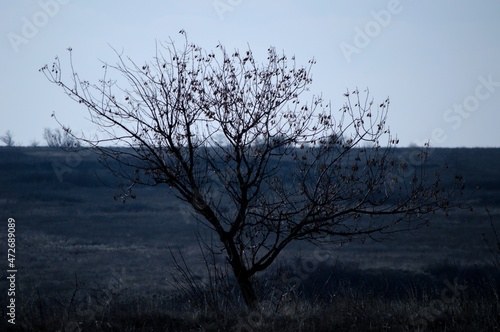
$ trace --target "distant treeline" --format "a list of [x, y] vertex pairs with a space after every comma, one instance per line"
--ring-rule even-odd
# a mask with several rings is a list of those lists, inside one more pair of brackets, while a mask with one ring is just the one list
[[[0, 179], [0, 187], [6, 189], [20, 186], [33, 189], [39, 186], [47, 188], [96, 187], [107, 185], [116, 185], [120, 183], [103, 164], [99, 162], [99, 155], [96, 149], [82, 149], [78, 151], [67, 151], [61, 148], [37, 147], [0, 147], [0, 171], [3, 175]], [[464, 176], [469, 191], [481, 187], [475, 195], [475, 199], [485, 204], [496, 204], [500, 202], [500, 178], [497, 173], [500, 168], [500, 148], [437, 148], [428, 150], [427, 172], [430, 177], [435, 171], [445, 172], [450, 174], [441, 174], [445, 185], [456, 175]], [[395, 159], [399, 162], [407, 162], [410, 167], [416, 167], [415, 156], [422, 151], [418, 148], [398, 148], [393, 150]], [[290, 159], [280, 161], [292, 167], [294, 162]], [[124, 147], [119, 149], [129, 152]], [[445, 164], [447, 168], [442, 168]]]

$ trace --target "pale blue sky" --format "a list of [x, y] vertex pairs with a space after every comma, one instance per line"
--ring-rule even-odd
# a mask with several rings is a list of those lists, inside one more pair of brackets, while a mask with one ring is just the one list
[[[455, 0], [437, 1], [311, 1], [215, 0], [151, 1], [43, 0], [37, 1], [17, 0], [0, 2], [0, 13], [0, 134], [11, 129], [17, 142], [26, 146], [35, 140], [45, 144], [42, 138], [44, 127], [56, 128], [57, 124], [50, 115], [55, 111], [62, 122], [77, 130], [90, 131], [91, 127], [84, 117], [87, 111], [64, 95], [60, 89], [48, 83], [38, 69], [58, 55], [65, 58], [68, 45], [73, 48], [77, 69], [82, 77], [94, 80], [99, 78], [101, 67], [99, 59], [114, 63], [116, 59], [108, 43], [139, 62], [151, 59], [155, 52], [155, 40], [165, 40], [171, 37], [180, 41], [178, 31], [185, 28], [191, 41], [212, 50], [220, 40], [228, 49], [245, 48], [248, 43], [257, 55], [272, 45], [290, 55], [295, 54], [299, 64], [305, 64], [312, 56], [318, 61], [313, 71], [313, 92], [321, 93], [338, 109], [344, 102], [342, 95], [346, 89], [369, 87], [376, 102], [391, 97], [391, 104], [388, 121], [392, 132], [397, 133], [401, 147], [430, 140], [432, 146], [500, 146], [500, 1], [488, 0], [475, 2]], [[36, 30], [30, 29], [32, 23]]]

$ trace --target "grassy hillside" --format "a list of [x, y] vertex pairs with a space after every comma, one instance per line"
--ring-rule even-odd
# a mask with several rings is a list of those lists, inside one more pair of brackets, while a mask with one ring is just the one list
[[[326, 260], [320, 265], [311, 263], [315, 248], [305, 244], [297, 245], [287, 250], [268, 276], [262, 276], [262, 289], [276, 312], [273, 316], [260, 316], [249, 323], [234, 290], [230, 301], [214, 311], [212, 305], [197, 303], [176, 291], [174, 276], [179, 277], [169, 251], [181, 252], [199, 280], [206, 281], [206, 272], [194, 233], [206, 231], [198, 227], [188, 208], [173, 197], [165, 187], [138, 188], [137, 199], [123, 203], [113, 197], [119, 192], [116, 181], [91, 152], [71, 153], [49, 148], [0, 148], [0, 208], [2, 221], [15, 217], [16, 227], [19, 300], [23, 304], [17, 314], [25, 330], [83, 329], [92, 330], [167, 330], [228, 329], [242, 324], [252, 330], [327, 330], [334, 325], [337, 330], [383, 330], [384, 323], [396, 330], [410, 329], [422, 318], [430, 328], [438, 330], [473, 316], [492, 326], [499, 323], [498, 312], [499, 273], [492, 263], [493, 256], [483, 238], [482, 233], [494, 244], [490, 222], [496, 223], [500, 232], [500, 149], [436, 149], [431, 151], [429, 169], [433, 170], [446, 163], [450, 179], [458, 172], [465, 177], [468, 188], [482, 187], [473, 197], [474, 212], [456, 211], [448, 217], [437, 216], [428, 227], [381, 242], [351, 243], [342, 247], [325, 248]], [[468, 286], [453, 301], [425, 316], [426, 312], [447, 286], [445, 280]], [[291, 290], [286, 280], [300, 278], [300, 285]], [[406, 160], [413, 150], [399, 149], [396, 153]], [[0, 239], [1, 249], [6, 252], [6, 232]], [[0, 289], [8, 289], [3, 271]]]

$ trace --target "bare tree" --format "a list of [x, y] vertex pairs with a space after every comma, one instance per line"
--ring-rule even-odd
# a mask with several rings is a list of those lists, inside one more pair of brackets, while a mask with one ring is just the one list
[[[64, 81], [59, 57], [50, 67], [46, 65], [41, 70], [49, 81], [59, 86], [73, 99], [87, 108], [92, 121], [105, 136], [81, 139], [98, 149], [105, 164], [115, 173], [128, 181], [129, 188], [136, 184], [149, 185], [168, 185], [176, 196], [191, 206], [199, 222], [217, 234], [219, 249], [224, 252], [247, 305], [254, 308], [258, 302], [253, 283], [256, 274], [267, 269], [287, 246], [294, 241], [307, 241], [317, 244], [343, 243], [355, 239], [382, 238], [393, 232], [414, 229], [426, 224], [436, 211], [445, 211], [452, 206], [464, 187], [459, 176], [455, 186], [443, 188], [439, 173], [428, 176], [426, 166], [426, 148], [419, 153], [417, 163], [404, 162], [393, 152], [398, 140], [392, 137], [386, 124], [389, 98], [374, 104], [366, 90], [364, 94], [355, 89], [344, 94], [347, 102], [337, 111], [332, 110], [331, 104], [310, 93], [312, 59], [306, 67], [297, 66], [294, 57], [289, 58], [270, 47], [267, 52], [267, 61], [261, 64], [257, 62], [251, 50], [230, 52], [221, 45], [217, 45], [216, 52], [205, 51], [187, 42], [179, 49], [173, 41], [158, 45], [156, 55], [150, 63], [138, 64], [118, 53], [117, 65], [104, 64], [104, 76], [96, 85], [82, 79], [73, 69], [70, 47], [70, 75]], [[109, 76], [112, 70], [125, 80], [120, 82]], [[299, 97], [307, 95], [310, 102], [303, 102]], [[117, 144], [123, 148], [112, 148], [110, 144]], [[124, 199], [132, 192], [124, 191]]]
[[13, 139], [13, 135], [11, 131], [9, 130], [7, 130], [3, 136], [0, 136], [0, 140], [7, 146], [9, 147], [13, 147], [15, 144], [14, 140]]
[[46, 127], [44, 130], [44, 135], [43, 135], [48, 147], [71, 148], [75, 148], [80, 147], [80, 143], [78, 139], [71, 135], [71, 131], [67, 128], [63, 128], [62, 133], [60, 129], [56, 129], [52, 130]]

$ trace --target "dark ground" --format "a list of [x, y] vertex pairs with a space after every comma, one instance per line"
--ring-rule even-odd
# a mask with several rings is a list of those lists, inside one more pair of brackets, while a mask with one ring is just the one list
[[[52, 309], [67, 313], [59, 322], [67, 330], [79, 330], [83, 325], [71, 325], [69, 316], [92, 312], [93, 306], [104, 308], [104, 302], [120, 298], [124, 294], [148, 304], [148, 314], [178, 309], [192, 310], [186, 299], [174, 292], [176, 288], [172, 274], [176, 275], [169, 249], [180, 250], [195, 274], [202, 278], [206, 275], [194, 234], [198, 228], [188, 209], [169, 194], [167, 188], [151, 187], [138, 189], [137, 199], [124, 202], [114, 200], [116, 182], [91, 154], [81, 152], [77, 154], [49, 148], [1, 148], [0, 153], [0, 210], [4, 233], [0, 238], [0, 248], [7, 254], [7, 218], [16, 219], [16, 260], [17, 272], [16, 297], [19, 304], [16, 314], [19, 322], [28, 330], [36, 327], [27, 325], [26, 321], [47, 321]], [[279, 281], [299, 277], [300, 287], [289, 292], [298, 298], [331, 303], [335, 297], [361, 297], [371, 306], [376, 299], [392, 301], [410, 293], [423, 302], [414, 308], [415, 318], [425, 304], [425, 297], [417, 292], [427, 292], [428, 304], [452, 284], [476, 289], [474, 295], [484, 291], [490, 295], [481, 299], [492, 304], [491, 325], [500, 321], [498, 298], [499, 272], [493, 261], [499, 255], [500, 248], [493, 247], [492, 253], [482, 234], [495, 246], [492, 222], [500, 230], [500, 149], [435, 149], [431, 155], [432, 167], [448, 162], [450, 172], [461, 172], [470, 188], [481, 186], [471, 202], [475, 211], [459, 210], [446, 217], [437, 215], [428, 227], [409, 233], [400, 233], [395, 237], [382, 242], [350, 243], [342, 247], [321, 249], [323, 261], [320, 265], [314, 260], [316, 248], [306, 245], [295, 246], [286, 251], [273, 271], [280, 267]], [[0, 286], [3, 295], [8, 287], [6, 279], [7, 261], [5, 259]], [[237, 325], [238, 319], [226, 321], [226, 327]], [[426, 318], [429, 327], [439, 319]], [[37, 329], [51, 330], [49, 326], [37, 325]], [[5, 309], [2, 310], [2, 326], [6, 320]], [[264, 293], [269, 293], [269, 286], [263, 285]], [[128, 308], [135, 306], [115, 300]], [[2, 308], [6, 305], [6, 298], [2, 295]], [[400, 149], [400, 154], [408, 153], [409, 149]], [[254, 324], [252, 330], [259, 330], [260, 326]], [[207, 326], [218, 326], [209, 321]], [[184, 330], [192, 330], [189, 324]], [[182, 326], [179, 322], [171, 326]]]

